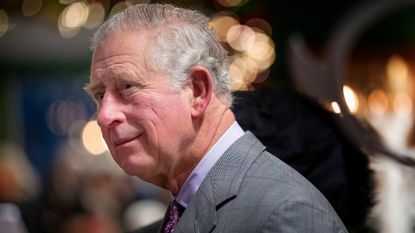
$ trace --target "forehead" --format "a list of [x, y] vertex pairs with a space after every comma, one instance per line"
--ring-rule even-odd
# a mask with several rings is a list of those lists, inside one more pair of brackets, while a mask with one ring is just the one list
[[145, 32], [139, 33], [134, 33], [126, 31], [128, 32], [120, 33], [114, 36], [110, 36], [104, 39], [97, 47], [94, 51], [91, 68], [91, 81], [102, 76], [113, 76], [117, 74], [129, 74], [135, 76], [142, 76], [144, 72], [148, 72], [156, 70], [151, 64], [147, 57], [147, 45], [149, 40], [150, 34]]
[[145, 54], [146, 54], [149, 34], [144, 32], [140, 33], [133, 33], [128, 31], [124, 31], [116, 35], [106, 36], [97, 47], [94, 52], [93, 56], [92, 65], [94, 65], [97, 63], [104, 63], [108, 60], [110, 61], [120, 59], [130, 59], [135, 57], [143, 59]]

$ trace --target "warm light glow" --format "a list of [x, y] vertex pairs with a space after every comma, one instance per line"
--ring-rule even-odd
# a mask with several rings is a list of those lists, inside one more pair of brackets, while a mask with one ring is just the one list
[[227, 35], [228, 31], [232, 26], [239, 25], [239, 23], [237, 19], [229, 13], [225, 12], [220, 12], [217, 14], [211, 19], [209, 24], [212, 29], [216, 32], [221, 42], [226, 42], [227, 40]]
[[408, 79], [409, 69], [407, 64], [403, 58], [398, 55], [394, 55], [389, 58], [389, 59], [386, 66], [387, 77], [388, 83], [393, 92], [396, 93], [403, 91], [405, 91], [408, 86]]
[[408, 116], [412, 111], [413, 106], [412, 103], [411, 99], [409, 95], [405, 93], [398, 93], [393, 100], [393, 107], [395, 111], [396, 114], [403, 117]]
[[2, 36], [8, 31], [9, 27], [9, 22], [7, 13], [5, 11], [0, 9], [0, 37]]
[[384, 115], [388, 108], [389, 102], [389, 100], [387, 96], [383, 90], [378, 89], [371, 92], [368, 98], [368, 105], [370, 112], [376, 115]]
[[270, 67], [274, 61], [276, 56], [272, 39], [261, 31], [255, 31], [247, 26], [237, 24], [229, 29], [228, 38], [228, 42], [230, 46], [239, 52], [232, 56], [232, 60], [230, 67], [231, 89], [234, 90], [244, 90], [251, 89], [253, 83], [257, 81], [262, 82], [268, 77]]
[[100, 129], [96, 121], [89, 121], [85, 126], [82, 133], [82, 141], [85, 148], [88, 152], [94, 155], [99, 155], [104, 153], [107, 149], [107, 147], [102, 136]]
[[250, 89], [251, 84], [256, 80], [256, 77], [258, 73], [258, 69], [255, 69], [255, 65], [250, 60], [245, 58], [246, 57], [234, 57], [234, 58], [230, 65], [229, 73], [231, 82], [230, 84], [230, 88], [232, 91], [241, 90], [246, 90]]
[[104, 6], [100, 3], [98, 2], [94, 2], [89, 5], [89, 14], [87, 19], [83, 26], [84, 27], [88, 29], [93, 29], [97, 28], [100, 24], [102, 24], [105, 18], [105, 10]]
[[217, 0], [218, 3], [226, 7], [233, 7], [241, 5], [241, 2], [242, 4], [243, 0]]
[[238, 66], [250, 73], [258, 73], [260, 72], [258, 66], [257, 61], [246, 55], [246, 53], [243, 53], [239, 56], [233, 56], [234, 60], [233, 63], [238, 64]]
[[256, 61], [257, 67], [260, 71], [266, 70], [268, 68], [272, 65], [275, 59], [276, 54], [275, 53], [274, 44], [270, 37], [263, 33], [257, 32], [255, 34], [255, 43], [251, 46], [250, 46], [246, 52], [246, 55]]
[[254, 29], [258, 29], [260, 30], [269, 36], [273, 35], [272, 34], [272, 28], [270, 24], [266, 20], [259, 18], [255, 18], [248, 20], [246, 23], [246, 25]]
[[346, 85], [344, 85], [343, 88], [343, 94], [348, 108], [352, 113], [356, 113], [359, 107], [359, 101], [357, 96], [353, 89]]
[[82, 26], [86, 21], [88, 17], [89, 11], [88, 5], [85, 4], [87, 3], [81, 2], [77, 2], [68, 6], [64, 11], [63, 19], [62, 20], [63, 26], [70, 28], [78, 28]]
[[89, 6], [84, 2], [75, 2], [65, 8], [62, 12], [59, 17], [58, 23], [58, 27], [60, 34], [64, 37], [69, 38], [74, 36], [79, 32], [81, 27], [85, 23], [88, 18], [89, 12]]
[[41, 0], [24, 0], [22, 6], [22, 11], [24, 16], [31, 16], [35, 15], [39, 12], [42, 7], [43, 1]]
[[252, 29], [247, 26], [238, 24], [239, 25], [235, 25], [230, 28], [229, 29], [227, 35], [227, 41], [230, 46], [234, 49], [236, 50], [243, 51], [247, 50], [251, 48], [255, 42], [255, 33]]
[[125, 1], [121, 1], [121, 2], [116, 3], [112, 8], [109, 14], [109, 18], [110, 18], [117, 14], [121, 12], [130, 6], [130, 4], [129, 3]]
[[247, 89], [246, 84], [243, 79], [244, 75], [244, 70], [242, 69], [237, 65], [233, 63], [231, 63], [229, 67], [230, 85], [230, 90], [234, 91], [241, 90], [245, 90]]
[[341, 110], [339, 104], [336, 102], [334, 101], [330, 103], [331, 110], [335, 113], [338, 114], [342, 113], [341, 112]]

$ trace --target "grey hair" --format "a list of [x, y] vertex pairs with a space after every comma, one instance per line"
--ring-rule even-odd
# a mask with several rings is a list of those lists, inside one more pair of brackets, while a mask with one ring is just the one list
[[92, 38], [92, 44], [91, 49], [94, 50], [109, 36], [118, 34], [124, 31], [128, 30], [139, 33], [138, 30], [146, 30], [154, 32], [155, 38], [149, 40], [147, 55], [151, 62], [157, 69], [162, 70], [170, 74], [175, 78], [171, 82], [175, 88], [182, 88], [185, 84], [189, 82], [189, 74], [193, 66], [200, 65], [206, 68], [212, 74], [214, 92], [223, 103], [230, 107], [232, 103], [232, 96], [229, 87], [229, 64], [227, 52], [220, 43], [215, 33], [209, 26], [209, 18], [195, 10], [185, 9], [166, 4], [138, 4], [130, 7], [106, 21], [97, 31]]

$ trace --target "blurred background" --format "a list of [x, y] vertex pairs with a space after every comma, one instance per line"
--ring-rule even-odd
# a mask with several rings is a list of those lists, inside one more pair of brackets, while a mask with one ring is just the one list
[[[234, 108], [238, 120], [245, 129], [252, 130], [268, 147], [312, 181], [329, 199], [351, 232], [414, 232], [412, 221], [415, 211], [415, 201], [410, 196], [415, 192], [409, 178], [415, 177], [412, 167], [391, 161], [398, 173], [388, 174], [389, 170], [377, 160], [369, 159], [377, 154], [369, 152], [350, 135], [343, 133], [338, 125], [343, 113], [336, 98], [325, 98], [324, 93], [331, 93], [345, 100], [349, 112], [361, 122], [368, 123], [388, 149], [412, 158], [415, 142], [415, 132], [413, 111], [415, 63], [415, 4], [408, 4], [391, 13], [380, 14], [353, 39], [353, 46], [347, 48], [348, 55], [343, 76], [329, 75], [329, 82], [316, 78], [312, 71], [325, 71], [329, 65], [328, 54], [334, 43], [332, 35], [345, 22], [352, 21], [355, 12], [363, 12], [378, 2], [352, 1], [318, 1], [224, 0], [173, 0], [167, 2], [200, 10], [211, 18], [211, 25], [231, 54], [231, 87], [240, 99]], [[164, 191], [123, 174], [115, 164], [108, 153], [95, 120], [95, 105], [82, 88], [88, 82], [90, 59], [89, 40], [96, 28], [108, 18], [134, 4], [165, 1], [124, 0], [0, 0], [0, 155], [0, 224], [1, 232], [124, 232], [146, 225], [162, 217], [170, 196]], [[307, 52], [304, 56], [310, 59], [310, 71], [290, 60], [293, 35], [302, 39]], [[390, 224], [373, 227], [383, 218], [378, 215], [386, 210], [395, 215]], [[407, 194], [403, 207], [395, 205], [401, 193]], [[302, 70], [309, 81], [299, 78], [296, 70]], [[313, 86], [317, 95], [306, 91], [308, 86]], [[399, 178], [390, 180], [384, 177], [394, 176]], [[398, 179], [400, 186], [394, 187]]]

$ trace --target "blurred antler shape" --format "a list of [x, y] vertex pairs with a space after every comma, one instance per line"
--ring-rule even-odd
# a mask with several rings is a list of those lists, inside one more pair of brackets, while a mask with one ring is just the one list
[[289, 42], [290, 50], [290, 63], [296, 87], [305, 94], [324, 103], [330, 103], [334, 101], [338, 103], [341, 110], [339, 125], [349, 138], [361, 148], [375, 155], [379, 155], [387, 157], [407, 166], [415, 167], [415, 160], [409, 156], [393, 152], [386, 148], [373, 128], [366, 122], [361, 121], [351, 114], [345, 101], [342, 88], [344, 83], [345, 65], [352, 48], [356, 40], [363, 30], [376, 20], [385, 15], [392, 13], [396, 10], [409, 5], [415, 4], [415, 0], [384, 0], [382, 1], [371, 1], [357, 8], [341, 21], [329, 40], [324, 60], [319, 61], [314, 58], [301, 37], [297, 35], [291, 37]]

